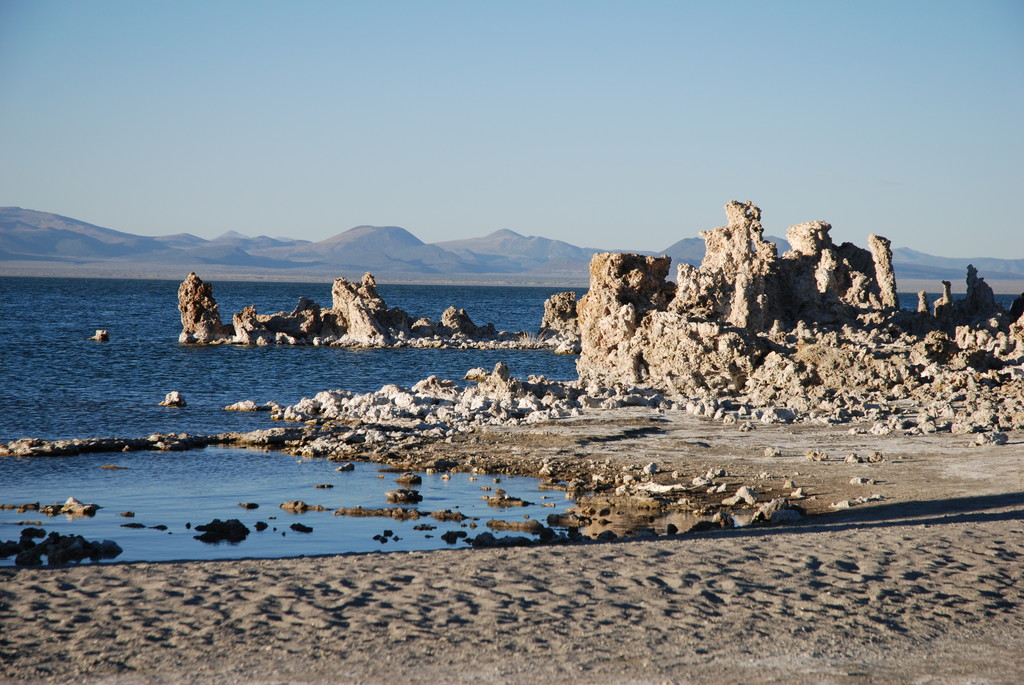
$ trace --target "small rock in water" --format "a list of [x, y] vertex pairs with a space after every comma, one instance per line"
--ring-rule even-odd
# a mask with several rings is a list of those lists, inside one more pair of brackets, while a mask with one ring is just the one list
[[248, 502], [239, 502], [238, 505], [243, 508], [248, 510], [255, 509], [259, 507], [258, 503]]
[[313, 530], [313, 528], [300, 523], [294, 523], [290, 525], [290, 529], [297, 532], [306, 533], [311, 533]]
[[402, 504], [414, 504], [422, 501], [422, 496], [415, 490], [402, 488], [397, 490], [386, 492], [386, 498], [388, 502]]
[[108, 330], [104, 329], [96, 329], [94, 334], [89, 340], [105, 342], [109, 341], [110, 335]]
[[193, 536], [202, 542], [213, 543], [224, 541], [233, 542], [239, 542], [245, 539], [249, 533], [249, 529], [245, 526], [237, 519], [231, 519], [224, 521], [215, 519], [208, 524], [195, 526], [195, 530], [203, 532], [200, 536]]
[[178, 391], [168, 392], [163, 401], [159, 403], [160, 406], [177, 407], [183, 407], [187, 404], [182, 394]]
[[225, 410], [230, 411], [246, 411], [250, 412], [265, 411], [269, 411], [272, 407], [269, 405], [259, 405], [251, 400], [244, 400], [224, 407]]
[[396, 477], [395, 482], [401, 485], [419, 485], [422, 483], [422, 479], [418, 474], [407, 472]]
[[69, 497], [60, 509], [59, 513], [75, 515], [94, 516], [96, 512], [100, 507], [95, 504], [84, 504], [73, 497]]
[[441, 535], [441, 539], [447, 543], [452, 544], [456, 543], [460, 539], [468, 538], [468, 534], [464, 531], [449, 531]]

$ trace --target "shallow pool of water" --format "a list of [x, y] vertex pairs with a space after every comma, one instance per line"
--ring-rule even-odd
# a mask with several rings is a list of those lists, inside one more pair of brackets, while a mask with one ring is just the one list
[[[453, 546], [440, 538], [446, 531], [464, 531], [471, 537], [487, 530], [489, 520], [522, 521], [529, 517], [546, 524], [548, 514], [563, 512], [574, 503], [558, 490], [540, 490], [538, 478], [462, 474], [418, 473], [423, 483], [412, 487], [424, 498], [418, 504], [398, 505], [387, 503], [385, 492], [403, 487], [394, 480], [401, 474], [381, 471], [385, 465], [354, 462], [352, 471], [338, 471], [339, 463], [261, 450], [217, 447], [183, 452], [141, 452], [81, 455], [61, 458], [0, 458], [0, 505], [62, 503], [70, 497], [102, 507], [94, 516], [46, 516], [37, 511], [0, 510], [0, 540], [17, 540], [27, 520], [48, 532], [82, 536], [88, 540], [114, 540], [125, 550], [114, 561], [152, 561], [245, 558], [276, 558], [356, 552], [436, 549]], [[461, 522], [442, 522], [425, 515], [417, 520], [333, 515], [336, 508], [359, 506], [368, 509], [401, 506], [426, 513], [449, 509], [469, 517]], [[197, 540], [194, 527], [215, 520], [239, 519], [252, 532], [240, 543], [207, 543]], [[497, 488], [533, 504], [525, 507], [491, 507], [481, 496], [492, 495]], [[329, 509], [295, 514], [280, 508], [281, 503], [297, 500]], [[311, 533], [297, 532], [290, 527], [297, 522], [313, 529]], [[0, 565], [14, 565], [14, 556], [0, 560]], [[239, 503], [256, 503], [258, 508], [245, 510]], [[260, 533], [255, 528], [259, 520], [269, 525]], [[496, 536], [516, 534], [494, 530]]]

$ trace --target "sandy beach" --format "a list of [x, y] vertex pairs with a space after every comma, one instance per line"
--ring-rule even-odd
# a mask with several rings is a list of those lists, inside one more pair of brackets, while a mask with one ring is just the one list
[[[784, 478], [808, 490], [808, 511], [851, 500], [855, 506], [810, 517], [791, 525], [716, 530], [652, 538], [543, 547], [355, 555], [296, 559], [99, 565], [32, 569], [0, 568], [0, 649], [4, 680], [68, 682], [536, 682], [544, 678], [563, 682], [1016, 683], [1024, 664], [1024, 445], [1015, 434], [1006, 446], [971, 447], [966, 435], [917, 436], [852, 434], [845, 427], [765, 426], [749, 432], [675, 412], [621, 409], [574, 421], [493, 429], [449, 450], [504, 450], [527, 462], [567, 453], [624, 464], [648, 460], [688, 474], [719, 466], [739, 482], [768, 489]], [[846, 464], [841, 455], [874, 451], [885, 456], [879, 463]], [[809, 462], [808, 448], [836, 456]], [[884, 498], [859, 505], [856, 498], [870, 492]], [[765, 456], [765, 446], [778, 447], [781, 456]], [[871, 479], [871, 485], [850, 483], [857, 476]], [[635, 430], [649, 420], [658, 430]]]

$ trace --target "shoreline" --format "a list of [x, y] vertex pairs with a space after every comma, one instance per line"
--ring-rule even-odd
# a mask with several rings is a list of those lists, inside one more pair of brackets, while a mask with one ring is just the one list
[[[694, 475], [713, 465], [724, 468], [736, 482], [793, 478], [824, 504], [851, 497], [866, 487], [849, 482], [857, 474], [871, 476], [884, 499], [778, 526], [724, 529], [652, 538], [551, 546], [358, 554], [282, 559], [108, 564], [50, 568], [0, 568], [0, 651], [5, 679], [95, 682], [386, 682], [399, 678], [412, 682], [533, 682], [542, 677], [570, 682], [677, 682], [738, 680], [754, 682], [921, 682], [1013, 682], [1017, 667], [1024, 666], [1024, 444], [1016, 431], [1005, 446], [970, 447], [968, 436], [945, 434], [922, 436], [851, 434], [846, 428], [773, 424], [750, 431], [688, 415], [635, 408], [610, 411], [593, 420], [487, 427], [483, 443], [435, 444], [440, 450], [517, 456], [538, 466], [559, 450], [586, 449], [588, 463], [633, 464], [657, 453], [663, 466]], [[808, 448], [837, 454], [878, 449], [887, 459], [873, 464], [807, 460]], [[659, 431], [630, 431], [650, 418], [657, 418]], [[780, 456], [765, 456], [765, 446], [779, 447]]]
[[[423, 285], [444, 286], [556, 288], [584, 290], [590, 286], [587, 274], [547, 277], [528, 276], [520, 278], [504, 275], [491, 278], [471, 274], [461, 278], [448, 275], [433, 278], [426, 275], [395, 274], [374, 271], [382, 286], [402, 285], [415, 286]], [[99, 269], [92, 271], [51, 269], [37, 270], [33, 264], [31, 268], [11, 265], [0, 262], [0, 277], [21, 278], [57, 278], [180, 281], [192, 267], [140, 271], [109, 269]], [[211, 269], [203, 267], [203, 277], [208, 281], [331, 284], [339, 275], [339, 271], [270, 273]], [[923, 290], [933, 296], [942, 292], [942, 279], [900, 278], [898, 282], [901, 295], [914, 294]], [[1024, 279], [985, 278], [997, 296], [1017, 296], [1024, 292]], [[962, 278], [951, 280], [951, 292], [957, 296], [966, 294], [966, 284]], [[363, 274], [352, 272], [347, 276], [357, 279]]]

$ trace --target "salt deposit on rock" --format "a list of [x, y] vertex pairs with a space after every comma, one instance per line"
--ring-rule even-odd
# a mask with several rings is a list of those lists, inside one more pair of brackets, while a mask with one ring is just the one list
[[223, 409], [230, 411], [245, 411], [249, 412], [264, 411], [269, 411], [278, 407], [281, 406], [273, 402], [260, 405], [251, 400], [243, 400], [227, 406]]

